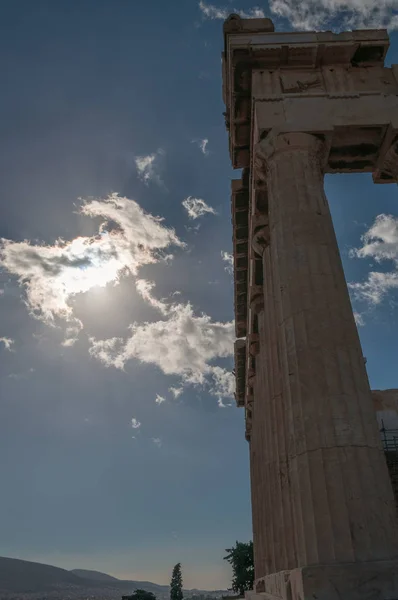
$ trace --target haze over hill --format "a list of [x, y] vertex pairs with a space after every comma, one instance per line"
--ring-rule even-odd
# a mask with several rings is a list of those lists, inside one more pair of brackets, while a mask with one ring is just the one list
[[[75, 569], [70, 571], [44, 564], [4, 557], [0, 557], [0, 600], [16, 599], [39, 600], [86, 600], [88, 596], [92, 600], [107, 600], [120, 599], [121, 595], [128, 593], [132, 593], [135, 589], [142, 588], [155, 594], [158, 600], [166, 600], [169, 596], [169, 587], [145, 581], [120, 580], [107, 574], [93, 570]], [[185, 590], [185, 596], [201, 593], [200, 590]], [[221, 591], [211, 593], [214, 597], [222, 595]]]
[[93, 570], [77, 569], [72, 569], [70, 572], [78, 576], [79, 577], [91, 580], [103, 582], [114, 582], [121, 581], [116, 578], [107, 574], [97, 571]]

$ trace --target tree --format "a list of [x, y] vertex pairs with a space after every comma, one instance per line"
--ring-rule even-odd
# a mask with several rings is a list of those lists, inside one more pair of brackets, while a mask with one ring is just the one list
[[136, 589], [133, 593], [132, 595], [126, 596], [122, 596], [122, 600], [156, 600], [156, 596], [151, 592], [149, 592], [145, 590], [140, 589]]
[[174, 566], [172, 574], [171, 582], [170, 587], [170, 600], [183, 600], [183, 592], [182, 587], [183, 585], [181, 567], [181, 563], [179, 563]]
[[244, 595], [245, 591], [253, 589], [254, 575], [254, 568], [253, 545], [252, 541], [245, 543], [237, 541], [235, 546], [230, 549], [226, 549], [227, 555], [224, 559], [230, 563], [233, 571], [232, 590], [240, 595]]

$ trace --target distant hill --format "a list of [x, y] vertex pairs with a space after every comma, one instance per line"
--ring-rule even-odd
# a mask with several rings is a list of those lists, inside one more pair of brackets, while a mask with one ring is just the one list
[[114, 577], [104, 573], [92, 570], [78, 569], [74, 569], [70, 571], [70, 572], [79, 577], [88, 580], [96, 581], [101, 582], [106, 582], [110, 583], [115, 582], [120, 582], [120, 580]]
[[43, 564], [16, 559], [0, 557], [0, 590], [12, 592], [38, 592], [63, 585], [84, 585], [84, 581], [76, 575], [69, 571], [59, 568]]
[[121, 580], [107, 574], [93, 570], [77, 569], [70, 570], [70, 572], [88, 581], [112, 585], [116, 585], [122, 588], [128, 587], [132, 589], [144, 589], [152, 592], [156, 595], [160, 595], [161, 596], [169, 592], [169, 586], [160, 585], [151, 582], [145, 581]]
[[[0, 557], [0, 600], [20, 598], [36, 600], [42, 596], [49, 600], [59, 600], [65, 598], [79, 600], [84, 600], [88, 597], [94, 599], [120, 600], [122, 595], [130, 594], [136, 589], [140, 588], [154, 593], [158, 600], [169, 600], [169, 586], [160, 585], [145, 581], [132, 581], [120, 580], [107, 574], [91, 570], [75, 569], [71, 571], [39, 563], [16, 559]], [[205, 592], [198, 590], [184, 591], [186, 597], [198, 594], [212, 595], [212, 592]], [[213, 593], [218, 596], [222, 594]]]

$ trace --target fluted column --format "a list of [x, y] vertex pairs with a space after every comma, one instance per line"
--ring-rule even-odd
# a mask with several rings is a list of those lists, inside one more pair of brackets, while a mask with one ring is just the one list
[[[255, 572], [256, 580], [274, 572], [291, 569], [296, 566], [296, 553], [292, 523], [292, 509], [290, 493], [287, 453], [287, 423], [282, 392], [280, 353], [278, 345], [277, 328], [269, 233], [268, 215], [264, 213], [256, 213], [252, 220], [251, 245], [257, 256], [262, 258], [263, 274], [263, 284], [261, 288], [262, 302], [256, 305], [261, 308], [258, 312], [259, 353], [256, 357], [256, 383], [254, 393], [253, 425], [251, 440], [251, 455], [256, 464], [256, 469], [252, 474], [252, 503], [254, 538]], [[260, 531], [256, 531], [259, 519], [262, 524]], [[252, 295], [258, 294], [257, 286]]]
[[[272, 519], [282, 519], [282, 524], [272, 523], [273, 544], [287, 544], [290, 537], [295, 553], [296, 566], [375, 560], [396, 557], [398, 536], [394, 500], [378, 432], [367, 375], [323, 183], [322, 165], [323, 143], [314, 136], [298, 133], [276, 135], [272, 133], [256, 147], [257, 159], [261, 159], [268, 184], [270, 240], [269, 256], [264, 258], [268, 284], [273, 285], [265, 298], [274, 298], [267, 325], [268, 351], [275, 358], [264, 358], [274, 400], [264, 411], [283, 439], [277, 443], [268, 423], [263, 423], [263, 442], [265, 454], [285, 472], [290, 494], [281, 495], [281, 488], [275, 489]], [[291, 502], [291, 508], [276, 510], [274, 502]], [[281, 377], [280, 384], [274, 379], [279, 368]], [[279, 352], [279, 367], [274, 365]], [[272, 475], [268, 484], [275, 486]], [[291, 522], [285, 521], [291, 513]]]

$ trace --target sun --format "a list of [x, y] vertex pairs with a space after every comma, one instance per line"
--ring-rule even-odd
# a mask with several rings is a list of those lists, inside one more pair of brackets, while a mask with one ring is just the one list
[[77, 238], [69, 245], [67, 258], [69, 262], [61, 270], [57, 276], [59, 287], [62, 288], [64, 294], [68, 296], [86, 292], [95, 287], [104, 287], [112, 281], [116, 282], [119, 278], [121, 273], [125, 268], [125, 266], [118, 256], [111, 251], [109, 239], [104, 238], [96, 244], [87, 244], [87, 240], [83, 238]]

